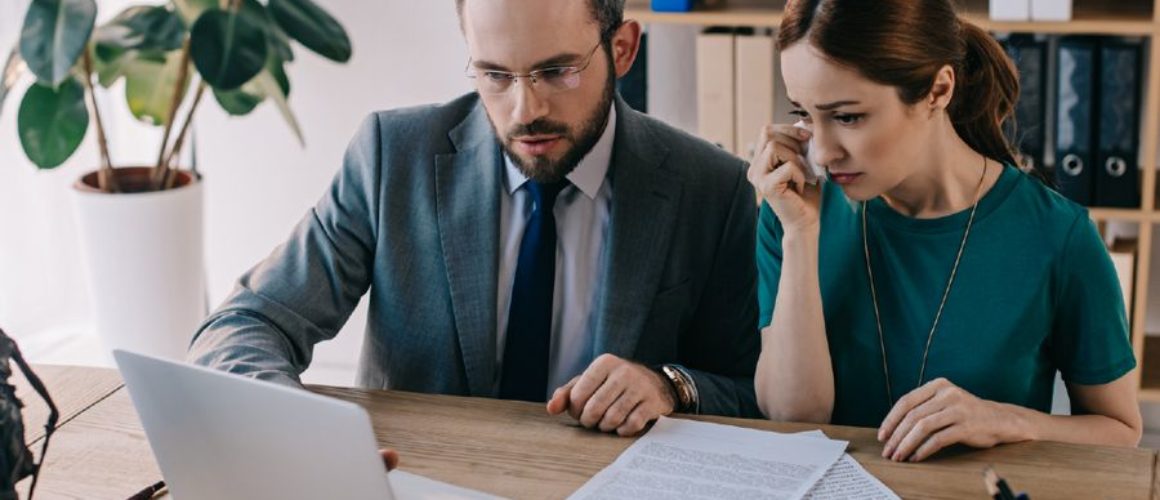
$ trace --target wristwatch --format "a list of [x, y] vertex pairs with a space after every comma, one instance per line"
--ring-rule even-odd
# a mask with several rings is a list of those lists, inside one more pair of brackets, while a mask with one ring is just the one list
[[681, 366], [670, 364], [662, 364], [656, 369], [668, 382], [670, 387], [673, 391], [676, 403], [674, 411], [680, 413], [699, 413], [699, 397], [696, 386], [691, 376]]

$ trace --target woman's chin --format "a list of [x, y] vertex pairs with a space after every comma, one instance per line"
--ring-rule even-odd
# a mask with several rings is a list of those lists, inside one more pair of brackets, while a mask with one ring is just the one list
[[859, 203], [869, 201], [877, 197], [878, 193], [871, 192], [867, 190], [862, 186], [854, 185], [843, 185], [839, 184], [838, 186], [849, 200]]

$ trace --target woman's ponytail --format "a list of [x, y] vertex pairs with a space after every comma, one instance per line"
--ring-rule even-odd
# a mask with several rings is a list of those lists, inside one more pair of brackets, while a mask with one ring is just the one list
[[[987, 156], [1014, 165], [1023, 165], [1018, 150], [1012, 145], [1004, 131], [1004, 125], [1017, 134], [1014, 111], [1020, 92], [1017, 69], [1000, 44], [985, 31], [966, 21], [960, 21], [961, 33], [965, 47], [963, 61], [957, 72], [957, 86], [955, 96], [948, 111], [955, 129], [968, 145]], [[1050, 174], [1040, 162], [1031, 162], [1031, 174], [1045, 182], [1049, 182]]]

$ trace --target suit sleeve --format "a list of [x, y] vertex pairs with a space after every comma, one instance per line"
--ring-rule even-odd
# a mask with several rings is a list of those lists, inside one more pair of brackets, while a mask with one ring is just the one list
[[243, 275], [225, 302], [207, 318], [193, 337], [187, 359], [197, 364], [289, 385], [299, 385], [301, 373], [309, 366], [314, 345], [334, 337], [347, 320], [371, 282], [376, 241], [380, 172], [381, 140], [379, 119], [373, 114], [365, 120], [346, 151], [341, 169], [322, 198], [297, 225], [288, 239], [263, 261]]
[[738, 170], [730, 209], [720, 238], [706, 290], [682, 345], [680, 356], [683, 367], [693, 380], [699, 396], [698, 413], [742, 417], [761, 417], [754, 393], [754, 374], [761, 343], [757, 328], [757, 316], [755, 247], [757, 210], [754, 190], [745, 177], [743, 164]]

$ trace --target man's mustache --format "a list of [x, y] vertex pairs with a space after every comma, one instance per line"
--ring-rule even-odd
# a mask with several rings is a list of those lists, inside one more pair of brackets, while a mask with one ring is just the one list
[[509, 131], [507, 135], [509, 141], [519, 137], [543, 135], [566, 135], [569, 131], [566, 125], [556, 122], [541, 119], [527, 124], [514, 125]]

